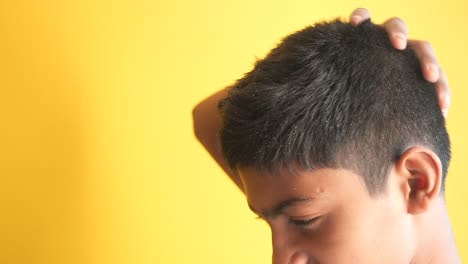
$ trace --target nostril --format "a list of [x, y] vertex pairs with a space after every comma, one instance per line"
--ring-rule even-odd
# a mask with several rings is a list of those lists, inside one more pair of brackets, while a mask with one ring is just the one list
[[289, 264], [307, 264], [309, 259], [307, 255], [303, 253], [295, 253], [291, 258], [289, 262]]

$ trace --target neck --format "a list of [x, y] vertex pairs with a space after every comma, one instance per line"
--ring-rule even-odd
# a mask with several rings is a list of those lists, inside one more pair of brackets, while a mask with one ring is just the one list
[[435, 203], [430, 210], [423, 214], [417, 216], [414, 221], [414, 226], [419, 238], [417, 242], [418, 244], [415, 255], [410, 264], [461, 264], [457, 251], [446, 208], [444, 199], [442, 196], [436, 200]]

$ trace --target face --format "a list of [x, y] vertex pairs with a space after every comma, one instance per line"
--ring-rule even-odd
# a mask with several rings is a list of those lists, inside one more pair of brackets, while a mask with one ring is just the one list
[[390, 176], [387, 189], [382, 195], [370, 196], [361, 178], [349, 170], [324, 168], [312, 171], [304, 171], [294, 174], [284, 170], [278, 175], [271, 175], [259, 172], [252, 168], [244, 168], [239, 170], [250, 208], [268, 223], [272, 231], [273, 263], [283, 264], [316, 263], [326, 264], [347, 263], [410, 263], [413, 250], [412, 231], [410, 227], [410, 217], [405, 209], [405, 201], [399, 189], [398, 182]]

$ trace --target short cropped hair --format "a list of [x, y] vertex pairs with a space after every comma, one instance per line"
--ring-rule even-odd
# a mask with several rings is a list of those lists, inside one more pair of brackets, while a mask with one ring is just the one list
[[442, 193], [445, 185], [445, 178], [451, 155], [449, 138], [445, 125], [445, 120], [439, 107], [434, 85], [423, 78], [419, 62], [414, 52], [408, 48], [402, 51], [393, 48], [385, 30], [368, 19], [358, 26], [353, 26], [337, 18], [328, 22], [324, 21], [314, 24], [287, 36], [262, 59], [257, 59], [253, 69], [237, 80], [227, 97], [217, 104], [224, 124], [220, 132], [222, 153], [233, 171], [243, 167], [254, 167], [258, 170], [276, 174], [280, 168], [313, 170], [319, 168], [343, 168], [350, 169], [362, 177], [370, 194], [384, 192], [390, 168], [407, 148], [417, 145], [429, 148], [440, 158], [443, 168]]

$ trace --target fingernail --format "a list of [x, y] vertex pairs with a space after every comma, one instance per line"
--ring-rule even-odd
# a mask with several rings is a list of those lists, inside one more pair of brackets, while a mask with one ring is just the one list
[[442, 113], [445, 118], [447, 118], [448, 114], [448, 109], [450, 105], [450, 95], [446, 93], [444, 99], [444, 104], [446, 108], [442, 110]]
[[445, 95], [444, 102], [445, 100], [445, 105], [448, 106], [450, 105], [450, 96], [447, 92]]
[[430, 81], [434, 82], [439, 78], [438, 73], [438, 68], [433, 64], [429, 64], [428, 67], [429, 73], [430, 71], [431, 77], [432, 77]]
[[442, 110], [442, 115], [443, 113], [444, 118], [447, 118], [448, 114], [448, 110], [444, 109], [446, 110]]
[[405, 49], [406, 47], [406, 37], [401, 33], [396, 33], [392, 36], [397, 39], [397, 43], [398, 47], [396, 48]]
[[361, 22], [362, 18], [362, 17], [358, 15], [355, 15], [351, 16], [350, 20], [351, 24], [356, 25], [357, 25]]

